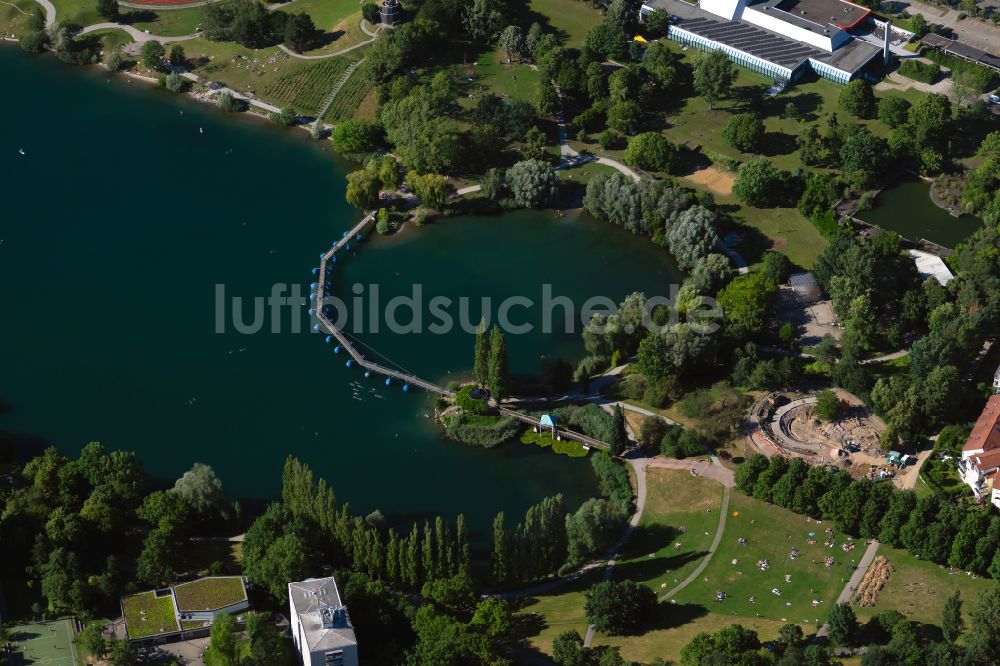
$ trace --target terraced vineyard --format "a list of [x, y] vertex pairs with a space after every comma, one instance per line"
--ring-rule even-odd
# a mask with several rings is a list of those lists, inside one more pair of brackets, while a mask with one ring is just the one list
[[369, 80], [364, 75], [364, 65], [354, 71], [338, 93], [324, 116], [324, 121], [331, 123], [337, 123], [351, 118], [364, 98], [371, 88]]
[[[324, 99], [334, 87], [345, 71], [355, 60], [345, 55], [320, 61], [283, 76], [265, 87], [264, 97], [282, 107], [290, 106], [300, 113], [312, 115], [318, 111]], [[341, 95], [353, 84], [355, 79], [362, 80], [360, 76], [352, 76], [350, 81], [345, 85]]]

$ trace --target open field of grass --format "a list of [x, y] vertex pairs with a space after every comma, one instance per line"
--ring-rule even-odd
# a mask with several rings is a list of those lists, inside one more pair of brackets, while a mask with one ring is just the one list
[[172, 596], [167, 594], [158, 598], [152, 590], [125, 597], [122, 601], [124, 616], [129, 637], [133, 639], [148, 636], [179, 630]]
[[725, 614], [713, 613], [697, 613], [687, 614], [691, 608], [665, 610], [668, 627], [651, 630], [639, 636], [608, 636], [596, 633], [593, 642], [594, 647], [609, 645], [619, 647], [621, 655], [628, 661], [637, 661], [647, 664], [659, 657], [670, 663], [679, 663], [681, 650], [697, 634], [703, 632], [713, 633], [735, 622], [756, 631], [762, 641], [775, 640], [783, 623], [776, 621], [759, 618], [734, 618]]
[[201, 25], [202, 9], [198, 8], [181, 9], [160, 11], [138, 10], [123, 10], [123, 20], [138, 29], [149, 32], [151, 34], [165, 36], [177, 36], [194, 34]]
[[587, 33], [594, 27], [603, 21], [603, 14], [589, 3], [578, 0], [530, 0], [527, 4], [530, 15], [530, 21], [537, 21], [545, 27], [546, 23], [557, 35], [563, 39], [566, 46], [577, 48], [582, 45]]
[[338, 24], [353, 14], [357, 14], [360, 21], [360, 9], [362, 3], [357, 0], [295, 0], [280, 9], [290, 14], [304, 13], [309, 15], [313, 20], [317, 28], [324, 31], [330, 31]]
[[[841, 576], [850, 574], [847, 564], [836, 564], [829, 570], [811, 561], [830, 554], [843, 555], [842, 550], [823, 547], [823, 529], [805, 518], [755, 500], [733, 494], [730, 510], [739, 514], [730, 516], [723, 543], [704, 573], [709, 582], [697, 581], [661, 606], [658, 616], [650, 619], [650, 629], [638, 636], [615, 637], [596, 634], [593, 646], [617, 645], [626, 659], [648, 663], [657, 657], [677, 662], [682, 648], [699, 632], [714, 632], [734, 622], [755, 629], [763, 641], [774, 639], [785, 620], [801, 624], [807, 636], [815, 631], [815, 620], [825, 617], [826, 609], [842, 588]], [[703, 556], [715, 533], [723, 488], [713, 481], [692, 476], [685, 470], [648, 469], [646, 506], [641, 523], [615, 567], [614, 578], [641, 581], [662, 594], [661, 584], [685, 577]], [[518, 612], [528, 630], [527, 640], [535, 648], [550, 655], [552, 640], [563, 631], [577, 630], [582, 636], [586, 630], [585, 591], [601, 578], [598, 571], [551, 594], [534, 597]], [[789, 533], [800, 534], [802, 555], [795, 561], [788, 560]], [[762, 573], [753, 565], [758, 557], [768, 557], [772, 567]], [[720, 604], [714, 601], [717, 587], [733, 595]], [[805, 543], [808, 531], [819, 531], [815, 547]], [[750, 586], [758, 588], [756, 605], [747, 604]], [[812, 598], [826, 602], [817, 609], [811, 607]], [[771, 595], [771, 587], [781, 588], [782, 597]], [[741, 534], [749, 541], [745, 547], [736, 542]], [[792, 575], [792, 583], [785, 583], [784, 574]], [[849, 554], [860, 558], [860, 547]], [[730, 562], [734, 557], [741, 562], [736, 568]], [[673, 544], [679, 542], [683, 545], [675, 552]]]
[[[824, 532], [831, 526], [734, 492], [730, 505], [730, 513], [722, 542], [702, 577], [676, 595], [676, 603], [698, 605], [706, 609], [741, 617], [759, 617], [784, 622], [793, 622], [808, 628], [826, 616], [864, 551], [864, 543], [859, 541], [851, 552], [844, 552], [840, 546], [851, 541], [843, 535]], [[762, 571], [757, 563], [766, 559], [770, 567]], [[833, 565], [828, 568], [823, 564], [826, 557], [833, 557]], [[724, 592], [725, 600], [716, 602], [716, 592]], [[791, 558], [792, 549], [800, 551], [796, 559]], [[830, 548], [823, 543], [832, 538], [834, 545]], [[746, 540], [745, 546], [738, 543], [741, 538]], [[781, 596], [773, 593], [776, 588]]]
[[28, 20], [37, 5], [33, 0], [3, 0], [0, 4], [0, 37], [17, 37], [26, 32]]
[[119, 47], [134, 42], [133, 38], [124, 31], [116, 29], [103, 30], [97, 31], [92, 33], [88, 33], [88, 37], [98, 38], [100, 41], [100, 51], [102, 56], [102, 60], [106, 61], [107, 57], [115, 50]]
[[917, 558], [905, 551], [882, 545], [877, 553], [886, 557], [894, 569], [878, 597], [875, 606], [870, 608], [854, 606], [859, 619], [865, 620], [881, 611], [894, 609], [906, 615], [909, 619], [925, 623], [940, 624], [945, 600], [957, 590], [961, 592], [966, 625], [970, 623], [969, 612], [975, 605], [978, 594], [994, 583], [989, 579], [971, 577], [960, 571]]
[[246, 592], [241, 578], [237, 576], [230, 577], [208, 577], [174, 586], [174, 590], [179, 610], [184, 611], [194, 611], [213, 610], [227, 606], [246, 600]]
[[357, 11], [329, 28], [318, 38], [318, 46], [304, 53], [308, 55], [323, 55], [335, 53], [352, 46], [370, 40], [370, 36], [366, 35], [360, 28], [361, 12]]
[[549, 594], [526, 598], [517, 613], [517, 619], [528, 628], [526, 638], [532, 647], [547, 654], [551, 654], [552, 642], [558, 634], [575, 629], [582, 637], [586, 632], [588, 624], [584, 610], [585, 600], [585, 591], [601, 580], [603, 573], [593, 572]]
[[724, 204], [730, 204], [739, 207], [732, 215], [733, 219], [745, 226], [736, 232], [744, 234], [744, 242], [737, 248], [749, 264], [753, 265], [759, 262], [764, 250], [773, 249], [782, 252], [795, 264], [805, 269], [811, 269], [828, 243], [813, 224], [794, 208], [782, 208], [760, 209], [740, 204], [735, 197], [718, 197], [717, 201]]
[[235, 90], [262, 95], [265, 88], [282, 77], [315, 63], [308, 61], [292, 58], [275, 46], [262, 49], [250, 49], [231, 42], [216, 42], [203, 38], [197, 38], [183, 43], [187, 57], [193, 62], [195, 73], [211, 81], [220, 82]]
[[714, 481], [694, 476], [688, 471], [650, 468], [647, 472], [647, 491], [646, 504], [640, 524], [630, 539], [617, 563], [614, 575], [616, 579], [629, 579], [649, 585], [660, 595], [686, 577], [704, 557], [713, 538], [718, 522], [723, 493], [723, 487]]
[[[523, 100], [534, 104], [540, 75], [536, 69], [517, 63], [507, 64], [505, 54], [498, 49], [481, 55], [472, 68], [476, 81], [472, 83], [470, 93], [475, 94], [477, 90], [484, 93], [488, 90], [499, 96]], [[461, 66], [454, 66], [460, 73], [466, 69]], [[471, 106], [475, 100], [469, 100]]]
[[85, 26], [105, 21], [97, 12], [96, 7], [97, 2], [85, 2], [82, 0], [52, 0], [52, 4], [56, 7], [56, 17], [57, 21], [76, 23], [81, 26]]

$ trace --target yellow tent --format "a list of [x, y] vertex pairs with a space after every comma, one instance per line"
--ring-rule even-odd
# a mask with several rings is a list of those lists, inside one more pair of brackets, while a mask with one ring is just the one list
[[637, 35], [632, 39], [637, 42], [643, 43], [647, 43], [647, 39], [646, 41], [641, 35]]

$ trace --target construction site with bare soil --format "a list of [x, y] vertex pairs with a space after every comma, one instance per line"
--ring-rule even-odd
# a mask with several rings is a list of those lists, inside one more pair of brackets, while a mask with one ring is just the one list
[[751, 429], [750, 439], [755, 449], [769, 456], [776, 454], [802, 458], [812, 465], [830, 465], [848, 472], [854, 478], [868, 478], [874, 481], [890, 479], [903, 488], [906, 476], [919, 473], [910, 457], [891, 450], [884, 450], [880, 442], [881, 435], [885, 428], [884, 422], [870, 411], [856, 396], [838, 389], [833, 391], [840, 402], [835, 418], [827, 420], [820, 418], [815, 411], [819, 393], [774, 392], [761, 399], [751, 411], [749, 418]]

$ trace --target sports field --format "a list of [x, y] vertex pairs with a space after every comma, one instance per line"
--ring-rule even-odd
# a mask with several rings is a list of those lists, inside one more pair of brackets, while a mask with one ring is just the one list
[[56, 621], [19, 626], [12, 631], [12, 639], [17, 648], [19, 660], [14, 663], [23, 665], [48, 664], [63, 666], [78, 664], [72, 644], [70, 621], [65, 619]]

